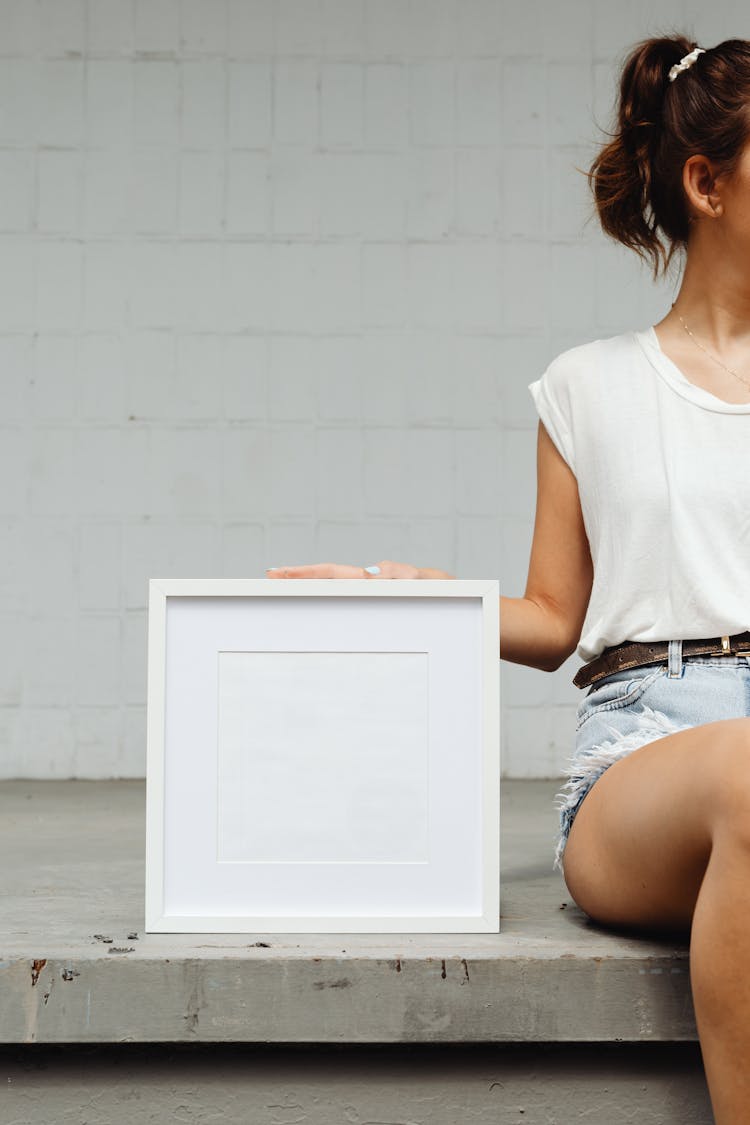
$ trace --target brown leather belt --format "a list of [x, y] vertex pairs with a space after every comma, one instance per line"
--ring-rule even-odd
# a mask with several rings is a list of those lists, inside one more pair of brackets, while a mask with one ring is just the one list
[[[668, 661], [669, 642], [626, 642], [605, 648], [599, 656], [582, 666], [572, 681], [580, 689], [614, 672], [650, 664]], [[682, 640], [682, 657], [696, 655], [731, 655], [742, 652], [750, 652], [750, 630], [736, 635], [705, 639]]]

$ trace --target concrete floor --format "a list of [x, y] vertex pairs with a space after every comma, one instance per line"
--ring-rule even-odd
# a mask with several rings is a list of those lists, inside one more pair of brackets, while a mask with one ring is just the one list
[[552, 863], [557, 817], [552, 801], [558, 781], [503, 781], [501, 789], [501, 933], [488, 935], [268, 934], [144, 934], [145, 781], [31, 781], [0, 782], [0, 846], [5, 857], [0, 957], [0, 1043], [218, 1043], [377, 1044], [627, 1042], [696, 1042], [689, 983], [687, 943], [671, 934], [647, 938], [614, 932], [594, 924], [574, 905]]
[[0, 1047], [0, 1120], [3, 1125], [273, 1125], [573, 1125], [710, 1125], [713, 1119], [697, 1044], [518, 1044], [355, 1047], [265, 1047], [257, 1044], [99, 1045]]

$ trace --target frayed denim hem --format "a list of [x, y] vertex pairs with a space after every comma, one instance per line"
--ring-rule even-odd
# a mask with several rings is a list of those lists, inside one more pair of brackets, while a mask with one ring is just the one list
[[560, 830], [552, 869], [563, 871], [563, 855], [573, 820], [583, 800], [592, 786], [611, 764], [651, 741], [688, 728], [693, 724], [676, 723], [661, 711], [655, 710], [644, 704], [638, 727], [625, 735], [612, 726], [608, 726], [615, 738], [597, 744], [586, 750], [574, 755], [567, 760], [563, 773], [568, 779], [555, 798], [560, 820]]

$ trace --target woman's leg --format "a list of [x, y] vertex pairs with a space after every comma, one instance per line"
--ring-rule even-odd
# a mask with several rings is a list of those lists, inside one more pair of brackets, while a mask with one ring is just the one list
[[732, 718], [695, 727], [651, 742], [611, 765], [587, 794], [573, 822], [563, 859], [565, 881], [573, 898], [590, 917], [606, 924], [647, 929], [682, 928], [690, 932], [690, 975], [697, 1026], [716, 1125], [735, 1125], [747, 1119], [750, 1102], [750, 783], [750, 718]]

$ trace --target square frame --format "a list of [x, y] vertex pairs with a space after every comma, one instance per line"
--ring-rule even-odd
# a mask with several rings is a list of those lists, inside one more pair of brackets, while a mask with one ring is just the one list
[[500, 889], [500, 772], [499, 582], [495, 580], [153, 579], [149, 579], [145, 932], [170, 933], [499, 933]]

